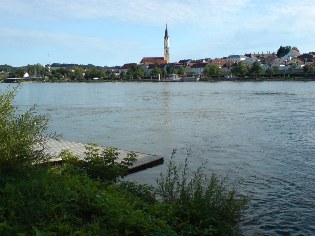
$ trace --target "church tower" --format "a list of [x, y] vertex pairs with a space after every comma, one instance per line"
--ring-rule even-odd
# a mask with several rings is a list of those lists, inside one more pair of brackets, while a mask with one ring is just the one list
[[167, 23], [166, 26], [164, 40], [164, 61], [165, 59], [168, 64], [170, 61], [169, 46], [169, 38], [168, 34]]

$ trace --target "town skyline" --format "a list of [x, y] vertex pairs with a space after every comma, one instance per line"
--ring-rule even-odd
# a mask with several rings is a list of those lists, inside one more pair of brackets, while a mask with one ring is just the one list
[[120, 1], [111, 2], [95, 0], [91, 2], [70, 0], [65, 3], [58, 0], [53, 2], [32, 0], [26, 3], [22, 0], [8, 1], [0, 0], [1, 5], [0, 46], [0, 64], [8, 64], [14, 66], [22, 66], [28, 64], [48, 64], [53, 62], [81, 64], [92, 64], [102, 66], [109, 66], [122, 65], [129, 62], [139, 63], [143, 57], [163, 56], [163, 37], [166, 22], [168, 26], [170, 39], [170, 62], [175, 62], [183, 59], [220, 58], [235, 54], [240, 55], [257, 52], [276, 52], [280, 45], [285, 45], [297, 46], [301, 52], [308, 52], [313, 51], [313, 40], [315, 33], [311, 30], [315, 25], [315, 2], [308, 0], [302, 0], [298, 2], [290, 0], [256, 2], [252, 0], [227, 1], [224, 5], [219, 1], [212, 0], [199, 2], [171, 0], [167, 2], [152, 0], [144, 3], [139, 0], [130, 2]]

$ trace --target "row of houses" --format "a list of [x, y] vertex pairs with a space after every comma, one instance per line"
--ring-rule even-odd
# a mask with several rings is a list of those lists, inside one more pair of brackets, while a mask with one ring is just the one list
[[237, 65], [241, 62], [249, 66], [250, 66], [256, 61], [260, 62], [263, 70], [266, 70], [272, 68], [276, 68], [280, 73], [294, 68], [294, 70], [302, 70], [305, 65], [311, 65], [315, 66], [315, 52], [311, 52], [302, 54], [296, 49], [291, 49], [287, 54], [281, 57], [277, 57], [276, 53], [266, 52], [268, 53], [248, 53], [244, 55], [231, 55], [227, 57], [219, 58], [213, 58], [215, 59], [208, 58], [196, 60], [188, 59], [180, 60], [179, 62], [171, 63], [166, 63], [163, 57], [145, 57], [138, 63], [129, 63], [119, 67], [112, 68], [115, 73], [126, 73], [131, 67], [136, 65], [140, 65], [143, 70], [149, 75], [156, 67], [166, 70], [167, 66], [177, 69], [181, 67], [185, 68], [187, 73], [198, 74], [202, 74], [204, 70], [207, 65], [217, 65], [224, 73], [229, 74], [233, 66]]

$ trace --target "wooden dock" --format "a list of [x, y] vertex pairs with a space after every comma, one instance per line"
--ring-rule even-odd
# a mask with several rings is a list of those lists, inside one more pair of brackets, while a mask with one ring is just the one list
[[[83, 144], [78, 142], [74, 142], [62, 140], [49, 139], [46, 143], [46, 150], [47, 154], [51, 155], [52, 157], [49, 162], [55, 163], [59, 163], [63, 161], [58, 155], [64, 150], [68, 150], [73, 153], [77, 155], [78, 157], [83, 159], [85, 156], [86, 148], [87, 144]], [[128, 173], [133, 173], [162, 164], [165, 158], [154, 155], [136, 152], [134, 152], [137, 156], [136, 162], [129, 168]], [[127, 151], [118, 149], [119, 156], [118, 157], [118, 162], [128, 155], [126, 154], [131, 152]]]

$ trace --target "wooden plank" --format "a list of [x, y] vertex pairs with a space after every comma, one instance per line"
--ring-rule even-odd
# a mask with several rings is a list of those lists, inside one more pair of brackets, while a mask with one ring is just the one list
[[[46, 143], [46, 153], [52, 156], [50, 160], [51, 163], [59, 163], [63, 161], [58, 155], [64, 150], [68, 150], [83, 159], [85, 156], [86, 148], [87, 144], [83, 144], [78, 142], [74, 142], [62, 140], [48, 139]], [[137, 156], [136, 162], [129, 168], [128, 173], [133, 173], [162, 164], [165, 158], [154, 155], [136, 152], [134, 152]], [[119, 156], [118, 157], [118, 162], [127, 156], [128, 151], [118, 149]]]

